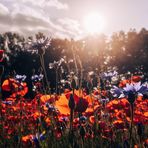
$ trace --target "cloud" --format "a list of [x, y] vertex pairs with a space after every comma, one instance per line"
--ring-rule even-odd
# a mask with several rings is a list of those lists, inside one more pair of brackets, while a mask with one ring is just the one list
[[70, 37], [73, 38], [79, 38], [82, 34], [82, 33], [79, 22], [76, 20], [68, 18], [62, 18], [58, 19], [59, 24], [64, 28], [66, 33], [69, 34]]
[[66, 10], [64, 9], [68, 9], [68, 5], [65, 3], [63, 3], [58, 0], [14, 0], [20, 2], [24, 4], [30, 4], [34, 6], [43, 7], [41, 8], [48, 7], [53, 7], [57, 9], [61, 9], [59, 10], [63, 9]]
[[[68, 5], [65, 3], [61, 3], [60, 1], [56, 0], [50, 0], [47, 2], [47, 6], [56, 7], [58, 9], [68, 9]], [[46, 0], [46, 1], [47, 1], [48, 0]]]
[[42, 32], [46, 35], [55, 37], [66, 38], [77, 38], [82, 35], [81, 34], [81, 30], [78, 21], [73, 19], [67, 18], [54, 18], [52, 19], [50, 15], [50, 10], [49, 13], [45, 12], [43, 8], [45, 4], [44, 2], [46, 1], [47, 2], [45, 7], [55, 7], [58, 9], [66, 9], [69, 7], [65, 4], [63, 4], [57, 0], [39, 0], [37, 2], [33, 0], [6, 0], [4, 1], [10, 4], [6, 6], [6, 3], [0, 3], [0, 32], [4, 32], [9, 31], [17, 32], [23, 35], [28, 36], [33, 35], [38, 32]]
[[53, 33], [55, 29], [52, 25], [49, 24], [51, 24], [50, 21], [46, 21], [40, 18], [32, 17], [34, 16], [29, 16], [19, 13], [18, 13], [14, 15], [7, 15], [3, 16], [5, 15], [0, 15], [0, 21], [1, 19], [0, 26], [1, 26], [0, 28], [1, 32], [10, 31], [17, 32], [23, 35], [28, 36], [32, 35], [40, 31], [46, 34], [46, 35], [50, 35], [50, 33]]
[[77, 32], [81, 31], [79, 29], [79, 25], [78, 21], [68, 18], [61, 18], [59, 19], [58, 20], [58, 21], [61, 25], [65, 27], [66, 31], [68, 29], [69, 30], [73, 30]]
[[1, 29], [3, 32], [6, 31], [10, 31], [17, 32], [23, 35], [29, 36], [34, 34], [40, 31], [49, 36], [50, 35], [52, 34], [54, 37], [69, 38], [74, 38], [77, 36], [78, 36], [80, 30], [79, 30], [78, 26], [77, 21], [70, 19], [66, 18], [64, 21], [64, 19], [60, 19], [55, 22], [54, 22], [49, 19], [46, 20], [38, 17], [33, 16], [29, 16], [21, 13], [15, 13], [15, 15], [0, 15], [1, 25], [2, 26]]
[[7, 7], [0, 3], [0, 15], [7, 15], [9, 13], [9, 9]]

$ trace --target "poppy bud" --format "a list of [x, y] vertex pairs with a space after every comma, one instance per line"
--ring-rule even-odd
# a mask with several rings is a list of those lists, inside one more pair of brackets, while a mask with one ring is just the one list
[[133, 104], [135, 100], [136, 96], [136, 94], [134, 92], [130, 91], [129, 90], [128, 96], [128, 100], [130, 104]]
[[75, 106], [75, 103], [73, 95], [71, 93], [69, 101], [69, 105], [68, 103], [70, 109], [73, 110], [74, 110]]
[[72, 79], [71, 85], [72, 89], [75, 89], [76, 87], [76, 83], [75, 79]]

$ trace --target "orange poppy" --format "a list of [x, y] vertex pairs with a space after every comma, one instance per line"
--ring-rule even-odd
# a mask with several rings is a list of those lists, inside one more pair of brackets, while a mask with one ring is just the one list
[[11, 98], [12, 97], [16, 97], [18, 95], [24, 96], [28, 91], [28, 88], [26, 83], [24, 81], [21, 85], [22, 88], [23, 89], [19, 90], [18, 91], [19, 87], [20, 84], [17, 83], [15, 79], [11, 78], [10, 78], [6, 80], [5, 80], [2, 85], [2, 89], [5, 91], [9, 91], [12, 92]]
[[50, 95], [44, 95], [40, 97], [40, 99], [41, 103], [45, 103], [49, 101], [51, 97]]
[[33, 115], [34, 118], [38, 118], [41, 114], [41, 112], [40, 114], [37, 110]]
[[126, 86], [126, 84], [130, 82], [129, 80], [122, 80], [121, 82], [120, 80], [119, 87], [121, 87], [122, 88]]
[[55, 107], [59, 109], [57, 110], [59, 110], [61, 114], [65, 115], [69, 115], [70, 114], [70, 110], [68, 104], [68, 100], [64, 94], [60, 96], [59, 101], [58, 99], [55, 103]]
[[88, 107], [86, 111], [85, 112], [86, 116], [90, 116], [94, 114], [94, 111], [92, 107]]
[[45, 120], [45, 121], [49, 127], [50, 123], [51, 125], [51, 121], [49, 117], [48, 116]]
[[10, 78], [6, 80], [5, 79], [2, 85], [2, 90], [7, 91], [11, 91], [11, 87], [13, 87], [11, 84], [12, 81], [10, 80], [15, 80]]
[[147, 119], [148, 117], [148, 112], [144, 112], [143, 116], [144, 115]]
[[15, 84], [14, 83], [15, 87], [15, 91], [16, 92], [12, 93], [11, 97], [15, 97], [19, 95], [20, 96], [25, 96], [27, 94], [28, 90], [27, 84], [24, 82], [21, 84], [22, 89], [17, 91], [16, 91], [19, 87], [19, 85]]
[[89, 119], [90, 123], [94, 124], [95, 120], [95, 117], [94, 116], [90, 116]]
[[32, 135], [27, 135], [22, 137], [22, 142], [28, 142], [32, 137]]

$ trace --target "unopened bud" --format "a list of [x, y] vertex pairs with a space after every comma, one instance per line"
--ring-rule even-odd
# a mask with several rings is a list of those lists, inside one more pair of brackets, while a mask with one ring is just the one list
[[70, 109], [73, 110], [74, 110], [75, 106], [75, 103], [73, 95], [71, 93], [69, 100], [69, 104], [68, 104]]
[[72, 79], [71, 85], [72, 89], [75, 89], [76, 87], [76, 83], [75, 79]]

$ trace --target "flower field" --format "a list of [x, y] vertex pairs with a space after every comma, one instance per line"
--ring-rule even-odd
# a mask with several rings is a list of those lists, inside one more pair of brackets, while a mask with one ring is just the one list
[[[36, 89], [36, 95], [32, 100], [28, 100], [24, 97], [28, 90], [27, 85], [25, 82], [24, 76], [18, 76], [15, 78], [10, 78], [4, 81], [2, 85], [2, 89], [8, 92], [11, 92], [10, 97], [5, 100], [0, 102], [0, 137], [1, 141], [0, 143], [1, 147], [48, 147], [49, 145], [52, 147], [123, 147], [146, 147], [148, 144], [148, 101], [146, 93], [148, 89], [148, 84], [144, 82], [142, 85], [140, 76], [134, 76], [127, 80], [120, 81], [119, 86], [114, 86], [110, 91], [106, 90], [102, 90], [99, 88], [92, 89], [90, 82], [89, 87], [89, 94], [83, 89], [76, 89], [76, 84], [72, 76], [71, 89], [65, 89], [63, 93], [59, 94], [43, 94], [38, 91], [42, 84], [40, 79], [34, 82], [34, 86]], [[110, 97], [111, 93], [114, 97]]]
[[[111, 51], [106, 49], [98, 51], [98, 55], [96, 55], [96, 50], [92, 51], [86, 49], [89, 43], [85, 42], [85, 48], [81, 41], [80, 42], [54, 39], [47, 38], [41, 33], [37, 34], [35, 41], [29, 37], [30, 41], [21, 41], [19, 36], [17, 42], [13, 42], [15, 38], [16, 34], [8, 33], [6, 38], [2, 39], [6, 42], [2, 42], [3, 47], [0, 51], [0, 81], [1, 85], [0, 94], [0, 148], [76, 148], [148, 148], [148, 84], [147, 61], [147, 51], [139, 56], [141, 60], [137, 60], [135, 51], [133, 58], [127, 44], [127, 49], [122, 51], [122, 54], [116, 53], [113, 45]], [[103, 46], [101, 42], [101, 48]]]

